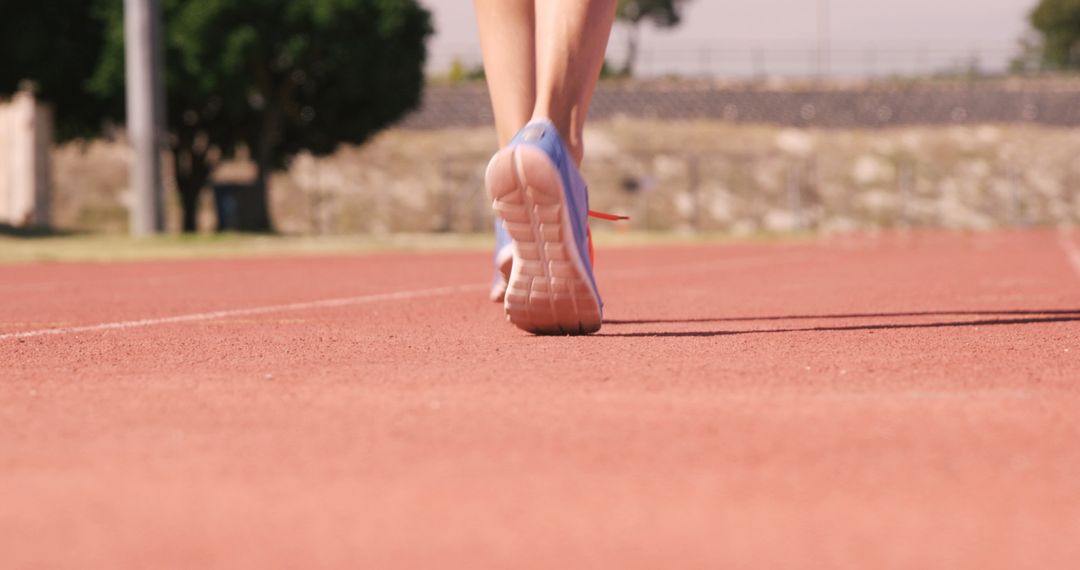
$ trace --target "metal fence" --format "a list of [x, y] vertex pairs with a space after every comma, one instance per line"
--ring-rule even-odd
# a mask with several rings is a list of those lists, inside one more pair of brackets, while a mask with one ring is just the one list
[[[946, 125], [992, 123], [1034, 123], [1058, 126], [1080, 126], [1080, 81], [1065, 77], [1056, 79], [1016, 78], [985, 80], [891, 81], [857, 83], [823, 82], [780, 84], [765, 82], [664, 81], [625, 81], [603, 82], [597, 89], [590, 111], [590, 120], [601, 120], [621, 117], [680, 120], [704, 119], [743, 123], [766, 123], [802, 127], [852, 128], [859, 127], [873, 128], [927, 124]], [[427, 87], [421, 108], [401, 123], [406, 128], [430, 129], [492, 125], [493, 118], [486, 88], [481, 82]]]
[[[611, 82], [602, 84], [594, 98], [590, 126], [608, 144], [595, 146], [596, 137], [587, 134], [588, 156], [584, 168], [594, 208], [631, 215], [630, 224], [598, 224], [599, 231], [627, 228], [635, 230], [721, 232], [738, 235], [763, 232], [868, 230], [893, 227], [983, 228], [1080, 222], [1080, 100], [1080, 82], [1073, 77], [1035, 79], [777, 83], [694, 81]], [[490, 204], [483, 190], [483, 172], [494, 142], [490, 104], [483, 83], [429, 87], [421, 110], [406, 120], [396, 134], [335, 158], [312, 160], [307, 174], [299, 161], [289, 170], [295, 186], [278, 193], [287, 202], [274, 207], [283, 230], [304, 233], [400, 232], [477, 232], [491, 229]], [[415, 150], [420, 143], [430, 149], [453, 149], [431, 159], [417, 160]]]
[[[1015, 42], [948, 43], [877, 43], [858, 45], [834, 45], [823, 53], [815, 43], [775, 42], [686, 42], [665, 48], [642, 48], [635, 66], [635, 75], [640, 78], [675, 76], [690, 78], [729, 78], [738, 79], [771, 77], [792, 78], [853, 78], [920, 77], [948, 75], [998, 75], [1010, 70], [1012, 62], [1023, 55], [1021, 47]], [[478, 46], [472, 45], [446, 46], [443, 52], [433, 54], [428, 68], [435, 75], [446, 74], [451, 68], [478, 69], [483, 64]], [[617, 53], [608, 59], [612, 68], [622, 65], [621, 55]]]

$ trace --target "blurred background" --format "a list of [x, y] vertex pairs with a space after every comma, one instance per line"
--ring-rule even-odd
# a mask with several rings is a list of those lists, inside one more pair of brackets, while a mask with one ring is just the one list
[[[1080, 3], [1072, 0], [623, 0], [585, 139], [593, 208], [632, 216], [630, 222], [597, 227], [602, 232], [674, 232], [742, 236], [794, 232], [841, 232], [923, 227], [970, 229], [1075, 223], [1080, 215]], [[0, 234], [31, 236], [52, 232], [123, 233], [132, 230], [131, 208], [137, 203], [127, 125], [125, 3], [160, 13], [156, 60], [163, 105], [159, 112], [163, 217], [159, 229], [170, 233], [234, 231], [327, 236], [489, 232], [492, 221], [481, 178], [495, 142], [471, 3], [465, 0], [4, 0], [0, 13]]]

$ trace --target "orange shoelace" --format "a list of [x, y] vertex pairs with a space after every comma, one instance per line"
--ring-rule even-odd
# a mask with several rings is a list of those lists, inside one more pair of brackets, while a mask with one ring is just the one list
[[[609, 221], [613, 221], [630, 220], [629, 216], [624, 216], [600, 212], [592, 210], [588, 210], [588, 216]], [[592, 237], [591, 236], [591, 228], [587, 228], [587, 233], [590, 265], [594, 267], [595, 265], [595, 255]]]
[[591, 217], [611, 221], [630, 220], [629, 216], [624, 216], [600, 212], [592, 210], [588, 210], [588, 216]]

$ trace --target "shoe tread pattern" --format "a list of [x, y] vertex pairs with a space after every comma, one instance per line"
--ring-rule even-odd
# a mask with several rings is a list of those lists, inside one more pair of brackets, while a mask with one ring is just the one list
[[577, 250], [572, 232], [564, 218], [565, 200], [561, 180], [557, 169], [542, 151], [525, 146], [515, 146], [501, 151], [491, 160], [486, 177], [487, 190], [493, 201], [493, 209], [504, 221], [507, 230], [514, 242], [515, 256], [504, 303], [508, 319], [519, 328], [535, 334], [574, 335], [596, 332], [601, 326], [601, 310], [594, 291], [578, 266], [586, 261]]

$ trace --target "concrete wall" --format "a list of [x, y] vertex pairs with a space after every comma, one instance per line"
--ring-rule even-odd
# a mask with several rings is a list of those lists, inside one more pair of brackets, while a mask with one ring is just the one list
[[51, 166], [49, 157], [52, 146], [52, 120], [50, 110], [43, 105], [37, 103], [31, 93], [23, 91], [18, 93], [9, 101], [0, 101], [0, 223], [18, 227], [44, 227], [50, 224]]

